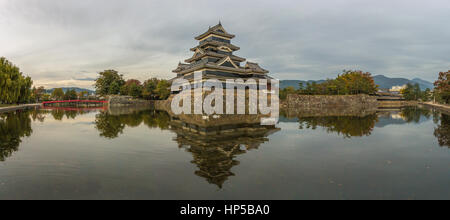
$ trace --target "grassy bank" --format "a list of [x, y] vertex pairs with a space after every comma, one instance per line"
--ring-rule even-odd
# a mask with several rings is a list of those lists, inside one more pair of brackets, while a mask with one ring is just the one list
[[6, 107], [15, 106], [15, 104], [0, 104], [0, 107]]
[[26, 109], [40, 107], [40, 104], [31, 104], [13, 105], [2, 105], [4, 104], [0, 105], [0, 113], [9, 112], [24, 109]]

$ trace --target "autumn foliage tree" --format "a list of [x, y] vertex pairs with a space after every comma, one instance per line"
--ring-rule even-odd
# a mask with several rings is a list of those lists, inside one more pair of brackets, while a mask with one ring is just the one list
[[441, 72], [440, 71], [438, 80], [434, 83], [435, 88], [435, 92], [445, 104], [449, 104], [450, 102], [450, 70], [446, 72]]
[[46, 92], [44, 87], [42, 86], [38, 87], [33, 87], [31, 97], [32, 101], [37, 102], [43, 101], [44, 99], [45, 92]]
[[135, 98], [140, 98], [141, 96], [142, 90], [142, 86], [140, 81], [136, 79], [128, 79], [125, 84], [121, 87], [120, 92], [121, 95], [127, 95], [132, 96]]

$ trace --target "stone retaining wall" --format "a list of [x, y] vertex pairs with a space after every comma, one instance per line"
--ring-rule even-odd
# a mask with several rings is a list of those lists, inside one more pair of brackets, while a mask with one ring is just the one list
[[112, 95], [107, 97], [108, 102], [109, 106], [151, 106], [153, 103], [154, 102], [150, 100], [134, 99], [133, 97], [129, 96], [122, 96], [116, 95]]
[[369, 95], [305, 95], [289, 94], [284, 102], [282, 102], [282, 110], [286, 112], [290, 115], [334, 115], [338, 116], [351, 115], [360, 115], [362, 116], [376, 112], [378, 105], [377, 98]]
[[303, 109], [312, 108], [335, 107], [348, 107], [350, 108], [355, 107], [376, 108], [378, 104], [377, 103], [377, 98], [372, 96], [366, 95], [306, 95], [288, 94], [286, 102], [288, 108], [305, 108]]

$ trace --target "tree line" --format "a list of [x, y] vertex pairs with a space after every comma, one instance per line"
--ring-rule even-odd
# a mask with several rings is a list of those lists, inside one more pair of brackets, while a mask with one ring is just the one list
[[408, 84], [400, 91], [403, 96], [406, 100], [413, 100], [430, 101], [432, 100], [444, 104], [450, 104], [450, 70], [446, 72], [440, 72], [438, 76], [438, 80], [433, 83], [435, 87], [433, 91], [428, 88], [423, 91], [420, 88], [419, 84]]
[[299, 89], [296, 90], [294, 87], [288, 87], [280, 90], [280, 98], [285, 99], [288, 94], [316, 95], [342, 95], [365, 94], [373, 94], [377, 92], [378, 88], [369, 72], [356, 71], [350, 70], [344, 70], [342, 74], [340, 74], [334, 79], [327, 79], [324, 83], [309, 82], [305, 85], [302, 83], [299, 84]]
[[[43, 87], [32, 87], [33, 81], [29, 76], [24, 76], [20, 69], [5, 58], [1, 56], [0, 61], [0, 104], [16, 104], [52, 100], [87, 99], [90, 95], [85, 91], [78, 93], [74, 90], [68, 90], [65, 92], [60, 88], [55, 89], [49, 95]], [[285, 99], [288, 94], [319, 95], [340, 95], [363, 94], [373, 94], [377, 92], [378, 88], [369, 72], [356, 71], [352, 70], [345, 70], [334, 79], [328, 79], [322, 83], [299, 83], [299, 90], [292, 87], [288, 87], [280, 90], [280, 98]], [[99, 77], [95, 80], [96, 95], [126, 95], [134, 97], [155, 100], [160, 100], [167, 99], [170, 94], [170, 85], [169, 81], [155, 78], [150, 78], [142, 83], [138, 80], [134, 79], [125, 80], [121, 74], [114, 70], [106, 70], [99, 73]], [[407, 84], [405, 88], [400, 91], [403, 97], [408, 100], [419, 100], [428, 101], [432, 99], [440, 103], [450, 104], [450, 70], [446, 72], [440, 72], [438, 79], [434, 84], [435, 88], [432, 92], [429, 88], [422, 92], [419, 85]]]
[[124, 80], [123, 75], [114, 70], [106, 70], [99, 73], [99, 77], [95, 80], [96, 95], [124, 95], [131, 96], [135, 98], [140, 98], [154, 100], [163, 100], [168, 98], [170, 94], [170, 83], [166, 80], [161, 79], [153, 78], [147, 80], [142, 83], [136, 79], [132, 79]]
[[75, 89], [68, 89], [64, 92], [65, 91], [61, 88], [54, 88], [52, 92], [48, 93], [43, 86], [41, 86], [37, 88], [33, 87], [31, 91], [31, 100], [35, 102], [38, 102], [54, 100], [71, 100], [80, 99], [82, 100], [91, 99], [90, 95], [88, 91], [82, 91], [78, 92], [77, 93]]

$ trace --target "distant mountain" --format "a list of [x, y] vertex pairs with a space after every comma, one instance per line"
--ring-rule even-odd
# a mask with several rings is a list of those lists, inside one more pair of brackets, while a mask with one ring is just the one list
[[428, 88], [433, 90], [434, 86], [433, 83], [417, 78], [413, 78], [415, 79], [411, 80], [404, 78], [390, 78], [383, 75], [377, 75], [373, 77], [376, 84], [380, 86], [380, 88], [384, 89], [388, 89], [393, 87], [394, 86], [402, 86], [408, 83], [414, 84], [418, 83], [421, 89], [424, 90]]
[[[87, 89], [76, 87], [62, 87], [63, 91], [66, 92], [67, 90], [71, 90], [76, 89], [74, 90], [78, 93], [82, 91], [86, 91], [90, 94], [95, 94], [95, 91]], [[50, 89], [46, 90], [46, 93], [52, 93], [54, 89], [53, 87], [52, 89]]]
[[[389, 89], [393, 87], [394, 86], [402, 86], [408, 83], [414, 84], [418, 83], [421, 89], [424, 90], [428, 88], [433, 90], [434, 86], [433, 83], [423, 80], [419, 78], [415, 78], [411, 80], [404, 78], [390, 78], [383, 75], [375, 75], [377, 76], [373, 76], [375, 83], [375, 84], [379, 85], [379, 88], [384, 89]], [[326, 81], [324, 80], [307, 80], [309, 81], [301, 80], [280, 80], [280, 89], [283, 89], [290, 86], [294, 87], [296, 89], [300, 88], [299, 87], [299, 83], [302, 82], [305, 86], [307, 82], [312, 83], [312, 82], [321, 83]]]
[[428, 81], [420, 79], [421, 78], [415, 78], [411, 80], [411, 81], [415, 83], [420, 83], [418, 84], [422, 86], [420, 87], [424, 89], [428, 88], [432, 89], [434, 88], [434, 84]]
[[283, 89], [290, 86], [294, 87], [295, 89], [299, 89], [299, 83], [302, 82], [305, 87], [307, 82], [312, 83], [312, 82], [321, 83], [325, 82], [325, 80], [310, 80], [306, 81], [302, 80], [280, 80], [280, 89]]

